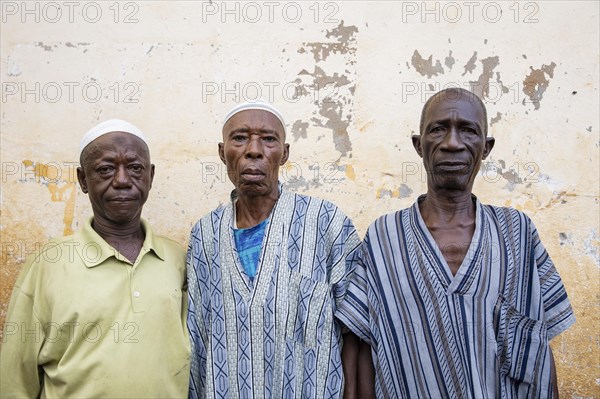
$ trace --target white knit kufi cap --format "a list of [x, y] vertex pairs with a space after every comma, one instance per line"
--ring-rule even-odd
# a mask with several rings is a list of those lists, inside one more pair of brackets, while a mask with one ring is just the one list
[[282, 114], [271, 104], [261, 99], [256, 100], [242, 103], [235, 106], [228, 112], [223, 122], [223, 126], [236, 114], [243, 111], [248, 110], [259, 110], [266, 111], [272, 114], [278, 118], [282, 125], [285, 133], [285, 123]]
[[111, 119], [100, 123], [91, 129], [85, 134], [80, 143], [80, 155], [86, 146], [96, 139], [103, 135], [113, 132], [123, 132], [131, 134], [139, 138], [147, 144], [146, 138], [142, 131], [130, 123], [119, 119]]

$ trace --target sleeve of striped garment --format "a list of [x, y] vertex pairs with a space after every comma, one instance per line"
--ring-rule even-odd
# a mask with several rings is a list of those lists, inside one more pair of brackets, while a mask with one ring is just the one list
[[36, 285], [37, 269], [40, 263], [33, 260], [26, 263], [14, 286], [3, 330], [2, 345], [0, 353], [0, 398], [34, 398], [39, 397], [41, 386], [41, 368], [38, 364], [38, 355], [44, 342], [44, 333], [40, 322], [34, 311], [34, 303], [35, 299], [34, 292]]
[[550, 340], [567, 329], [575, 323], [575, 316], [566, 291], [559, 274], [556, 269], [555, 266], [542, 243], [533, 222], [531, 222], [531, 233], [534, 256], [539, 276], [541, 293], [544, 309], [544, 320], [547, 324], [548, 338]]
[[190, 235], [188, 248], [186, 265], [187, 273], [187, 291], [188, 295], [187, 308], [187, 325], [190, 342], [190, 371], [189, 392], [188, 397], [191, 399], [200, 399], [205, 397], [206, 359], [206, 349], [204, 345], [206, 334], [201, 318], [202, 298], [198, 273], [198, 268], [203, 267], [200, 263], [200, 258], [205, 263], [207, 259], [203, 250], [202, 231], [202, 226], [200, 221], [193, 228]]
[[[334, 228], [330, 229], [333, 238], [331, 249], [331, 259], [330, 283], [332, 287], [335, 304], [335, 314], [337, 318], [337, 312], [340, 306], [345, 300], [349, 284], [349, 280], [356, 265], [356, 259], [361, 241], [351, 220], [338, 210], [336, 217], [341, 224], [341, 228]], [[335, 225], [334, 221], [331, 225]]]
[[362, 340], [371, 345], [371, 336], [369, 324], [369, 304], [367, 295], [369, 287], [368, 276], [369, 270], [372, 266], [368, 249], [368, 232], [366, 238], [353, 255], [348, 261], [352, 263], [351, 271], [348, 278], [348, 286], [344, 299], [338, 306], [336, 316], [341, 322]]

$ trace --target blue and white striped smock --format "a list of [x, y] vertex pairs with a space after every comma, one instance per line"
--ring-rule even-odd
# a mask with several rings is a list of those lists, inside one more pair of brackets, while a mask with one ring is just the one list
[[266, 225], [257, 274], [253, 281], [249, 279], [234, 248], [233, 223], [234, 214], [232, 204], [220, 207], [201, 219], [192, 229], [188, 253], [189, 310], [188, 325], [192, 344], [190, 390], [190, 398], [342, 398], [344, 380], [341, 361], [341, 324], [336, 320], [337, 308], [345, 297], [349, 274], [356, 263], [360, 239], [351, 221], [335, 205], [320, 199], [283, 191]]
[[514, 209], [483, 205], [476, 201], [476, 228], [467, 255], [454, 277], [421, 216], [417, 200], [413, 207], [379, 217], [368, 229], [345, 303], [340, 309], [340, 319], [359, 336], [371, 344], [376, 374], [376, 393], [379, 398], [551, 398], [549, 339], [564, 331], [576, 321], [561, 279], [540, 240], [535, 226], [527, 216]]

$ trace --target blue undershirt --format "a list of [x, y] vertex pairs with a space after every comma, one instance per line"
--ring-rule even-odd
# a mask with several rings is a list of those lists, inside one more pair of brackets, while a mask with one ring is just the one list
[[266, 219], [254, 227], [243, 229], [233, 229], [234, 233], [235, 243], [238, 254], [245, 271], [252, 281], [254, 277], [255, 277], [262, 247], [262, 243], [268, 219]]

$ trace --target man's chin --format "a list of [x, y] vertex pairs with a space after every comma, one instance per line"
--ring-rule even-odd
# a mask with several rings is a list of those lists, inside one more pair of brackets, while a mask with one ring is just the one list
[[268, 182], [264, 181], [253, 182], [249, 181], [245, 181], [239, 183], [236, 188], [239, 194], [250, 197], [255, 197], [260, 196], [269, 195], [273, 189], [273, 187], [277, 188], [277, 184], [268, 184]]
[[438, 174], [434, 180], [434, 186], [441, 189], [445, 190], [460, 191], [468, 191], [469, 187], [470, 180], [468, 175], [458, 175], [460, 176], [452, 175], [446, 175]]
[[133, 221], [141, 215], [141, 209], [136, 209], [135, 211], [123, 212], [112, 212], [108, 215], [111, 222], [115, 224], [122, 225], [127, 224]]

